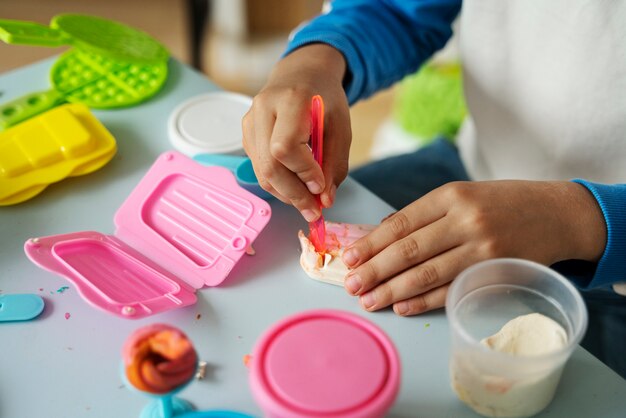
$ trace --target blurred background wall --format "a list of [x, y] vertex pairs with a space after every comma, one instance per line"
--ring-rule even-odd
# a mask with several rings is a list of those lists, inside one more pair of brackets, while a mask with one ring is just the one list
[[[194, 66], [223, 88], [254, 96], [263, 85], [271, 68], [279, 58], [285, 46], [289, 34], [297, 25], [319, 13], [322, 6], [322, 0], [21, 0], [0, 0], [0, 19], [20, 19], [45, 24], [56, 14], [69, 12], [91, 14], [116, 20], [146, 31], [166, 45], [175, 59]], [[354, 167], [369, 160], [372, 142], [377, 131], [389, 114], [393, 101], [393, 92], [389, 90], [352, 107], [353, 146], [350, 164]], [[6, 45], [0, 42], [0, 72], [5, 72], [62, 52], [63, 48]]]

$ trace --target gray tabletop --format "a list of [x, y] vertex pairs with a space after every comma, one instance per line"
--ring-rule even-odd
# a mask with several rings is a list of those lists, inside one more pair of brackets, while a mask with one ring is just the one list
[[[0, 418], [54, 417], [137, 417], [148, 399], [125, 388], [120, 378], [121, 347], [126, 337], [139, 326], [156, 322], [170, 323], [183, 329], [193, 340], [201, 358], [209, 363], [207, 378], [193, 383], [180, 394], [201, 409], [232, 409], [260, 416], [248, 387], [248, 373], [242, 358], [250, 352], [257, 338], [272, 324], [288, 315], [314, 308], [334, 308], [354, 312], [372, 321], [384, 329], [398, 347], [402, 364], [401, 391], [389, 417], [469, 417], [477, 416], [460, 402], [450, 388], [448, 373], [448, 323], [442, 310], [410, 318], [399, 318], [390, 311], [366, 314], [342, 288], [310, 280], [300, 269], [297, 231], [307, 226], [295, 210], [276, 201], [272, 202], [273, 218], [255, 243], [256, 255], [244, 257], [220, 287], [202, 289], [197, 292], [198, 301], [195, 305], [137, 321], [122, 319], [97, 310], [86, 303], [67, 280], [35, 267], [24, 255], [23, 243], [31, 237], [90, 230], [112, 234], [114, 214], [159, 154], [169, 148], [166, 123], [169, 113], [182, 101], [192, 96], [217, 89], [209, 80], [178, 62], [171, 61], [169, 81], [161, 92], [145, 104], [126, 109], [94, 112], [118, 140], [118, 153], [110, 163], [97, 172], [81, 177], [66, 179], [49, 187], [40, 195], [22, 204], [0, 208], [0, 289], [2, 293], [34, 293], [43, 296], [47, 305], [42, 315], [31, 322], [0, 324]], [[578, 348], [566, 367], [554, 401], [540, 417], [623, 417], [626, 410], [626, 382], [583, 349]], [[391, 211], [390, 207], [349, 178], [339, 189], [336, 206], [327, 212], [326, 219], [354, 223], [376, 223]], [[53, 60], [47, 60], [0, 76], [1, 101], [5, 101], [27, 93], [49, 88], [47, 73]], [[62, 286], [69, 286], [69, 290], [58, 292]]]

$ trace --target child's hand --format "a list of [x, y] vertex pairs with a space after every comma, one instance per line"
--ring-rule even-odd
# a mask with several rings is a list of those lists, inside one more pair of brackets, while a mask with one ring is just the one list
[[[253, 164], [253, 168], [261, 186], [282, 201], [297, 208], [308, 222], [318, 219], [320, 212], [313, 195], [321, 193], [322, 204], [327, 208], [333, 204], [336, 188], [347, 176], [351, 133], [348, 103], [342, 85], [345, 68], [344, 58], [336, 49], [323, 44], [313, 44], [294, 51], [277, 64], [263, 89], [254, 99], [252, 107], [242, 120], [244, 147]], [[308, 144], [310, 131], [310, 114], [311, 98], [317, 94], [322, 95], [325, 107], [324, 165], [323, 171], [314, 160]]]
[[443, 307], [450, 283], [462, 270], [480, 261], [498, 257], [514, 257], [528, 259], [547, 265], [566, 259], [599, 261], [606, 244], [606, 227], [602, 213], [596, 201], [584, 186], [570, 182], [495, 181], [491, 182], [458, 182], [445, 185], [426, 195], [385, 220], [378, 228], [346, 249], [342, 260], [353, 269], [346, 278], [345, 287], [350, 294], [359, 295], [361, 304], [367, 311], [374, 311], [391, 305], [398, 315], [411, 315]]

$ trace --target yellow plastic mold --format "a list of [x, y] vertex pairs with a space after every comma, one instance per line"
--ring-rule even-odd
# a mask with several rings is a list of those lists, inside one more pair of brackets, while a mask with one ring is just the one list
[[29, 199], [43, 191], [48, 185], [59, 181], [69, 176], [76, 176], [86, 174], [101, 168], [113, 157], [117, 149], [115, 139], [110, 133], [83, 104], [68, 104], [56, 108], [26, 121], [0, 133], [0, 206], [16, 204]]

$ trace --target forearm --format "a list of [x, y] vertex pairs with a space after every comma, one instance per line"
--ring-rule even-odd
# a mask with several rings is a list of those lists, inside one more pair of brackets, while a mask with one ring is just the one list
[[352, 1], [336, 0], [331, 3], [332, 9], [328, 14], [319, 16], [297, 32], [288, 45], [287, 54], [304, 45], [312, 43], [325, 43], [332, 46], [342, 53], [348, 66], [345, 88], [350, 103], [369, 96], [378, 90], [389, 86], [406, 75], [413, 72], [436, 51], [443, 47], [452, 34], [451, 24], [460, 10], [461, 0], [388, 0]]

